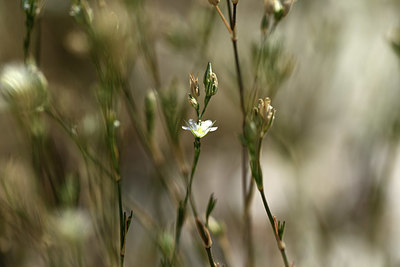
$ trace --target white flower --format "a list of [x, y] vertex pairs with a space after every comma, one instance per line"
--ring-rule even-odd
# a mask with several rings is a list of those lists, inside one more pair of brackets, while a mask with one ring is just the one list
[[21, 63], [12, 63], [4, 66], [0, 72], [0, 95], [7, 103], [15, 106], [20, 110], [31, 111], [41, 107], [47, 102], [48, 93], [47, 88], [47, 80], [43, 74], [35, 65], [29, 64], [26, 65]]
[[215, 122], [210, 121], [212, 120], [201, 121], [201, 119], [197, 124], [193, 119], [189, 119], [189, 120], [190, 121], [186, 122], [187, 126], [182, 126], [182, 129], [191, 131], [194, 136], [198, 138], [201, 138], [208, 134], [210, 132], [216, 131], [218, 127], [211, 127], [213, 126]]

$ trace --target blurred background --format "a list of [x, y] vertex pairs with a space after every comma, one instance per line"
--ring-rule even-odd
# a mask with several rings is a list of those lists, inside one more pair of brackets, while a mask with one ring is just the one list
[[[262, 155], [265, 192], [273, 214], [286, 221], [285, 240], [288, 257], [297, 266], [400, 266], [400, 207], [399, 203], [400, 179], [399, 139], [400, 135], [400, 59], [393, 48], [399, 49], [400, 0], [356, 0], [296, 1], [289, 13], [263, 44], [260, 26], [264, 11], [263, 0], [239, 0], [237, 23], [239, 55], [246, 89], [258, 88], [261, 97], [270, 96], [277, 111], [274, 124], [264, 141]], [[94, 24], [105, 45], [128, 80], [143, 126], [146, 93], [155, 91], [161, 100], [175, 94], [178, 103], [177, 128], [194, 115], [185, 98], [189, 90], [189, 72], [199, 77], [200, 85], [208, 61], [219, 79], [219, 90], [210, 103], [204, 118], [214, 120], [219, 129], [202, 139], [202, 150], [192, 191], [203, 214], [212, 192], [218, 202], [212, 215], [220, 229], [213, 234], [215, 259], [229, 266], [245, 266], [246, 250], [243, 238], [243, 206], [241, 182], [241, 115], [232, 46], [230, 36], [215, 10], [206, 0], [173, 0], [115, 1], [92, 1]], [[115, 266], [117, 231], [114, 187], [94, 165], [87, 162], [75, 144], [56, 122], [44, 114], [40, 115], [42, 129], [46, 134], [46, 151], [40, 158], [51, 180], [35, 179], [35, 168], [32, 164], [32, 142], [3, 98], [0, 103], [0, 266]], [[184, 184], [179, 176], [180, 168], [190, 167], [193, 155], [193, 136], [188, 132], [176, 132], [183, 153], [176, 161], [168, 134], [168, 123], [164, 122], [163, 100], [157, 102], [154, 140], [158, 156], [149, 156], [122, 101], [118, 106], [119, 140], [124, 208], [134, 211], [134, 218], [127, 238], [125, 266], [159, 266], [163, 254], [168, 252], [174, 233], [176, 210], [158, 177], [162, 171], [168, 178], [167, 182], [177, 186], [180, 200], [184, 197]], [[88, 38], [83, 27], [70, 15], [71, 2], [62, 0], [44, 0], [32, 36], [32, 46], [38, 66], [48, 81], [49, 100], [93, 152], [106, 162], [107, 156], [100, 144], [104, 141], [97, 89], [99, 83]], [[0, 66], [24, 62], [25, 15], [19, 1], [0, 0]], [[255, 193], [251, 205], [255, 266], [283, 266], [282, 262], [259, 195]], [[181, 242], [184, 266], [207, 266], [193, 222], [186, 222]], [[221, 11], [227, 16], [226, 1], [220, 1]], [[160, 159], [163, 168], [156, 166]]]

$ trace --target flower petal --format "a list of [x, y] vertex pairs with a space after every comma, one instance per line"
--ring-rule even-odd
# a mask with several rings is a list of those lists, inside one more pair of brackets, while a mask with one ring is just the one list
[[212, 126], [213, 124], [214, 123], [210, 120], [206, 120], [206, 121], [201, 122], [201, 126], [203, 127], [207, 127], [207, 128]]
[[196, 122], [192, 119], [189, 119], [188, 124], [189, 127], [195, 131], [197, 130], [198, 126]]

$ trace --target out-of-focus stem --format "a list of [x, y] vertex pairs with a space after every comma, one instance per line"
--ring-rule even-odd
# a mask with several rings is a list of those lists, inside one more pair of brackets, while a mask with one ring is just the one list
[[154, 148], [148, 140], [139, 122], [139, 117], [137, 113], [136, 105], [134, 101], [133, 97], [126, 83], [122, 87], [124, 95], [125, 102], [128, 109], [128, 114], [133, 125], [138, 135], [139, 139], [143, 146], [147, 154], [150, 158], [155, 168], [154, 168], [157, 173], [157, 177], [159, 178], [162, 185], [166, 190], [170, 198], [176, 207], [179, 201], [178, 199], [179, 193], [177, 188], [173, 186], [173, 184], [167, 182], [164, 172], [159, 168], [162, 168], [160, 159], [155, 156], [159, 153], [154, 153]]
[[35, 61], [37, 66], [40, 67], [41, 61], [41, 47], [42, 41], [41, 43], [42, 27], [42, 20], [40, 15], [37, 19], [36, 24], [37, 31], [35, 43]]
[[25, 63], [27, 60], [29, 55], [29, 51], [31, 39], [31, 35], [34, 25], [34, 20], [35, 16], [34, 15], [35, 11], [33, 9], [35, 5], [31, 4], [33, 5], [30, 5], [30, 10], [25, 12], [26, 14], [26, 20], [25, 24], [26, 28], [26, 35], [24, 39], [23, 47], [24, 51], [24, 57]]
[[124, 252], [125, 242], [125, 237], [124, 239], [125, 233], [124, 235], [125, 227], [125, 223], [123, 215], [122, 198], [121, 185], [121, 181], [120, 179], [115, 183], [117, 183], [118, 203], [119, 210], [120, 228], [120, 266], [123, 267], [124, 265], [124, 258], [125, 250]]
[[88, 158], [91, 161], [104, 172], [108, 176], [113, 179], [113, 176], [111, 172], [94, 156], [88, 151], [86, 147], [82, 145], [80, 141], [69, 125], [51, 108], [46, 108], [45, 111], [47, 115], [58, 123], [76, 145], [84, 158]]

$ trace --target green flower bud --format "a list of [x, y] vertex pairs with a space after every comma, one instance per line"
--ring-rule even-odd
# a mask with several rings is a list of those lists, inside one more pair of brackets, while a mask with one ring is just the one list
[[265, 14], [269, 15], [267, 16], [274, 15], [276, 21], [278, 21], [282, 18], [284, 11], [282, 4], [280, 0], [264, 0], [265, 8]]
[[38, 70], [36, 66], [32, 64], [10, 64], [5, 66], [4, 66], [0, 74], [0, 91], [2, 96], [9, 105], [21, 111], [33, 111], [42, 107], [46, 104], [48, 95], [47, 86], [47, 80], [40, 70]]
[[261, 29], [264, 34], [266, 34], [268, 30], [269, 26], [269, 21], [267, 13], [266, 12], [263, 16], [261, 23]]
[[191, 106], [196, 110], [197, 110], [199, 109], [199, 105], [197, 100], [189, 93], [188, 96], [188, 100]]
[[211, 76], [212, 80], [211, 93], [213, 95], [215, 95], [218, 89], [218, 81], [217, 77], [215, 73], [212, 73]]
[[212, 67], [210, 62], [209, 61], [204, 75], [203, 83], [206, 89], [207, 87], [208, 89], [210, 82], [211, 84], [211, 74], [213, 73], [212, 71]]
[[281, 2], [279, 0], [275, 0], [274, 2], [273, 11], [276, 21], [280, 21], [283, 17], [284, 11], [284, 9]]
[[209, 82], [206, 84], [209, 85], [205, 87], [206, 95], [206, 97], [210, 97], [216, 94], [216, 93], [218, 89], [218, 81], [217, 77], [215, 73], [211, 72], [209, 76]]

